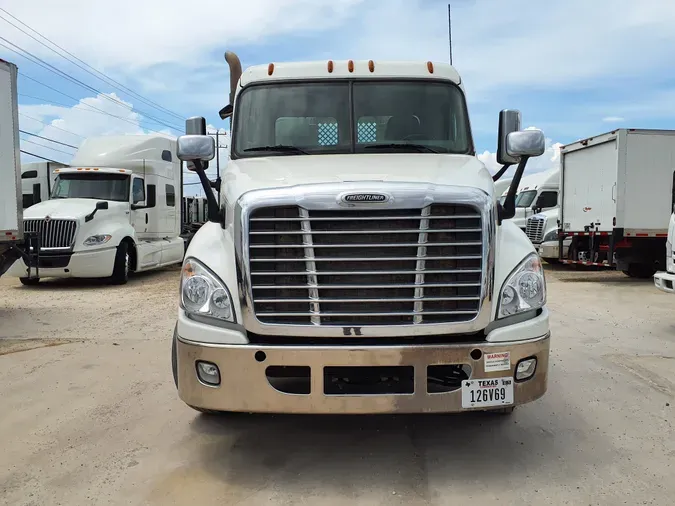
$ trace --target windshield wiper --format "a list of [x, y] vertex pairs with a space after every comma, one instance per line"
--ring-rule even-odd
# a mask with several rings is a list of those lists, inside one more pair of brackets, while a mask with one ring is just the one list
[[422, 144], [406, 143], [389, 143], [385, 144], [371, 144], [363, 147], [366, 149], [380, 149], [384, 150], [389, 149], [396, 149], [407, 150], [416, 152], [439, 153], [439, 151], [435, 149], [428, 146]]
[[260, 146], [249, 148], [243, 150], [244, 152], [259, 151], [271, 151], [286, 152], [298, 154], [309, 154], [308, 152], [298, 147], [290, 145], [268, 145], [266, 146]]

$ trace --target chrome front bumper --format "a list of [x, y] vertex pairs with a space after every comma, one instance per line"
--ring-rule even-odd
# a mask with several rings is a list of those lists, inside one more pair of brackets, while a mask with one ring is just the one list
[[[179, 396], [187, 405], [207, 409], [228, 411], [317, 414], [352, 414], [458, 412], [471, 410], [462, 407], [461, 389], [442, 393], [427, 393], [427, 365], [466, 364], [471, 366], [470, 379], [513, 377], [517, 363], [524, 358], [537, 357], [537, 366], [534, 374], [529, 380], [514, 383], [514, 406], [536, 400], [546, 392], [550, 338], [548, 334], [535, 339], [516, 342], [434, 345], [388, 346], [287, 346], [225, 345], [198, 343], [185, 340], [176, 335], [177, 380]], [[324, 368], [333, 366], [414, 366], [414, 392], [409, 394], [328, 395], [324, 393]], [[268, 366], [305, 366], [310, 368], [310, 394], [284, 393], [272, 387], [265, 374]], [[221, 381], [218, 387], [206, 385], [197, 377], [196, 362], [201, 360], [216, 364], [220, 371]], [[510, 370], [485, 372], [484, 353], [510, 352]], [[480, 350], [483, 355], [477, 360], [470, 358], [477, 355], [476, 350]]]

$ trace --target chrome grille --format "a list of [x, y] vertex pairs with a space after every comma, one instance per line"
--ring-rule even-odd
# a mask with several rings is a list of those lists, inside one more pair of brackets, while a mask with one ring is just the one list
[[260, 322], [269, 324], [354, 326], [454, 323], [472, 321], [480, 311], [483, 268], [481, 211], [468, 205], [434, 204], [420, 209], [370, 210], [311, 210], [294, 206], [264, 207], [251, 212], [249, 224], [249, 252], [252, 300], [255, 314]]
[[40, 249], [68, 249], [72, 247], [74, 241], [77, 223], [75, 220], [53, 219], [49, 220], [39, 219], [26, 219], [24, 222], [24, 233], [38, 233], [40, 238]]
[[526, 233], [531, 242], [537, 244], [541, 243], [543, 239], [543, 235], [545, 220], [545, 218], [536, 216], [530, 218], [527, 220]]

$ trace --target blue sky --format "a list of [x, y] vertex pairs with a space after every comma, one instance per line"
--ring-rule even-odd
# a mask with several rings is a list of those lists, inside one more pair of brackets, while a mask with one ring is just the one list
[[[286, 60], [341, 59], [391, 59], [448, 61], [447, 0], [250, 0], [241, 3], [228, 0], [194, 0], [189, 6], [176, 0], [119, 0], [115, 3], [35, 0], [3, 0], [0, 6], [0, 51], [0, 57], [20, 65], [21, 129], [77, 147], [86, 136], [156, 130], [175, 134], [184, 121], [125, 91], [107, 84], [68, 62], [6, 22], [8, 20], [40, 39], [7, 12], [112, 78], [179, 116], [204, 115], [213, 128], [229, 128], [216, 114], [225, 103], [229, 86], [227, 66], [222, 55], [226, 49], [237, 51], [244, 65]], [[544, 129], [550, 149], [530, 166], [531, 171], [548, 169], [556, 164], [555, 146], [619, 127], [648, 128], [672, 128], [675, 122], [675, 67], [671, 62], [675, 40], [675, 3], [658, 0], [627, 1], [456, 0], [452, 2], [454, 62], [465, 83], [477, 149], [488, 164], [493, 167], [498, 111], [503, 108], [521, 109], [525, 125]], [[74, 149], [22, 133], [22, 149], [67, 163]], [[96, 90], [73, 83], [2, 46], [15, 44]]]

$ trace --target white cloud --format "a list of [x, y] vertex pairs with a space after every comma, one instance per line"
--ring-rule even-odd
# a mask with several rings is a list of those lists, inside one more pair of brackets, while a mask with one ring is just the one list
[[616, 116], [607, 116], [609, 117], [605, 117], [601, 120], [604, 122], [611, 123], [623, 122], [626, 120], [622, 117]]
[[[546, 150], [541, 156], [529, 159], [525, 171], [527, 175], [546, 171], [559, 167], [560, 159], [560, 148], [564, 145], [549, 138], [546, 138]], [[482, 153], [477, 155], [479, 160], [483, 162], [492, 174], [496, 173], [502, 166], [496, 162], [496, 153], [487, 150]], [[511, 167], [503, 177], [508, 177], [515, 171], [515, 167]], [[529, 127], [525, 129], [533, 129], [537, 127]]]

